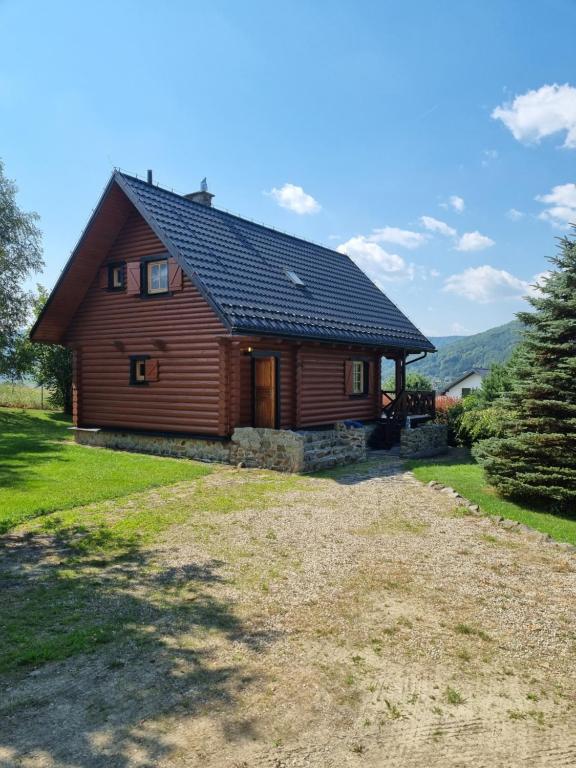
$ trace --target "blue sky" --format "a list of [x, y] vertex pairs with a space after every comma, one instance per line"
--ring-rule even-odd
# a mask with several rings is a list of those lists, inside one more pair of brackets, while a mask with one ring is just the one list
[[86, 3], [0, 0], [0, 153], [7, 175], [18, 182], [20, 204], [41, 214], [46, 266], [41, 282], [51, 287], [75, 244], [114, 166], [142, 175], [152, 167], [156, 182], [180, 192], [194, 191], [206, 175], [217, 206], [349, 253], [427, 334], [475, 333], [511, 319], [534, 278], [545, 270], [557, 237], [576, 216], [575, 160], [576, 156], [576, 4], [571, 0], [484, 0], [389, 2], [235, 2], [125, 1]]

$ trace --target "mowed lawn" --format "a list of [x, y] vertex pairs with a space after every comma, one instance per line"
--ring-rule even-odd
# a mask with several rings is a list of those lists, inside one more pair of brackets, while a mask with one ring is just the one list
[[576, 509], [572, 515], [558, 515], [507, 500], [499, 496], [496, 490], [486, 482], [483, 470], [466, 451], [460, 449], [447, 458], [415, 460], [407, 463], [418, 479], [425, 483], [433, 480], [453, 488], [466, 498], [477, 504], [486, 514], [497, 515], [520, 522], [542, 532], [547, 533], [554, 539], [576, 545]]
[[22, 521], [56, 511], [68, 509], [92, 502], [120, 497], [137, 491], [197, 478], [211, 473], [210, 466], [188, 461], [82, 447], [74, 444], [69, 421], [64, 415], [45, 411], [0, 408], [0, 533], [4, 533]]

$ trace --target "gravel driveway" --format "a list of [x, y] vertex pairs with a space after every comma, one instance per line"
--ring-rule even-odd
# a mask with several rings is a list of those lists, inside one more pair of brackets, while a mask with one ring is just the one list
[[[394, 459], [383, 459], [342, 471], [332, 478], [303, 478], [269, 504], [205, 515], [171, 527], [148, 553], [146, 568], [133, 571], [123, 587], [123, 598], [145, 600], [148, 608], [139, 641], [109, 644], [89, 655], [78, 656], [9, 678], [0, 689], [0, 766], [133, 768], [137, 766], [259, 768], [394, 766], [554, 767], [576, 765], [576, 558], [480, 518], [463, 516], [451, 498], [422, 486]], [[206, 495], [212, 487], [244, 487], [273, 474], [252, 470], [227, 470], [203, 480]], [[183, 503], [196, 491], [194, 482], [173, 487], [173, 498]], [[129, 503], [165, 503], [152, 492], [131, 497]], [[184, 619], [183, 601], [197, 608], [195, 624]]]

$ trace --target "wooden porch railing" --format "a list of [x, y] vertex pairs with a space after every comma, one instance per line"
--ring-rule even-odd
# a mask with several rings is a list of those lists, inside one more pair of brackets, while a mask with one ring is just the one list
[[382, 396], [383, 415], [388, 418], [412, 416], [414, 415], [435, 417], [435, 391], [419, 390], [404, 390], [397, 395], [395, 392], [387, 391], [383, 391]]
[[382, 391], [382, 417], [377, 425], [370, 438], [370, 447], [378, 449], [387, 449], [397, 444], [400, 439], [401, 429], [406, 425], [407, 417], [429, 417], [427, 418], [415, 418], [411, 425], [413, 427], [435, 417], [435, 392], [420, 390], [403, 390], [397, 396], [395, 392]]

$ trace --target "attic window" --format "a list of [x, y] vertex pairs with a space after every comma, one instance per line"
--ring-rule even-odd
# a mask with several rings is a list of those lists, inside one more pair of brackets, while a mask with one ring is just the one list
[[168, 293], [168, 264], [167, 259], [148, 261], [146, 264], [146, 271], [145, 275], [146, 281], [146, 292], [149, 294]]
[[292, 283], [298, 286], [303, 286], [305, 285], [301, 278], [293, 271], [291, 270], [285, 270], [285, 273]]
[[119, 263], [114, 263], [109, 265], [108, 270], [108, 286], [109, 290], [121, 290], [125, 288], [125, 264], [121, 262]]

